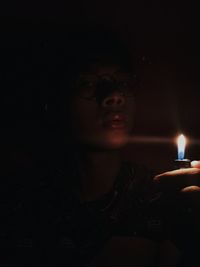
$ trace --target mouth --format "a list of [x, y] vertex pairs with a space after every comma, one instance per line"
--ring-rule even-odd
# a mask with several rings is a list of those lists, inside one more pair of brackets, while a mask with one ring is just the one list
[[103, 122], [103, 126], [106, 128], [113, 129], [123, 129], [127, 128], [127, 120], [126, 116], [122, 113], [118, 112], [114, 112], [107, 114], [104, 118]]

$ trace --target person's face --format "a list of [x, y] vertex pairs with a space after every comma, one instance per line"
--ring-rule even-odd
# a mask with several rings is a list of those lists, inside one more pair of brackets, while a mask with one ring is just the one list
[[134, 103], [134, 98], [133, 96], [134, 90], [132, 82], [131, 75], [124, 71], [120, 70], [120, 67], [115, 65], [108, 64], [106, 65], [95, 65], [91, 70], [86, 73], [81, 73], [77, 82], [77, 93], [72, 97], [71, 106], [71, 113], [73, 132], [74, 136], [78, 143], [84, 145], [98, 149], [112, 149], [119, 148], [127, 144], [133, 125]]

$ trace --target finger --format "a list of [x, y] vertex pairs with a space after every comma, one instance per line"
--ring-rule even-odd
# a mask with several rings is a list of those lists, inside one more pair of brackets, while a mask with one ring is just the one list
[[180, 177], [184, 175], [192, 175], [199, 174], [200, 172], [199, 168], [193, 167], [195, 168], [191, 168], [179, 169], [166, 172], [163, 173], [155, 176], [154, 179], [155, 180], [159, 181], [160, 180], [164, 177]]
[[195, 168], [200, 168], [200, 161], [195, 161], [197, 160], [191, 162], [191, 166]]
[[162, 177], [167, 176], [175, 176], [190, 175], [196, 174], [200, 173], [200, 172], [199, 168], [194, 167], [192, 168], [188, 168], [175, 170], [162, 173], [155, 176], [154, 178], [155, 180], [159, 179], [158, 180]]
[[181, 190], [180, 192], [183, 193], [189, 193], [187, 194], [196, 193], [200, 193], [200, 187], [198, 186], [196, 186], [192, 185], [194, 186], [189, 186], [182, 189]]
[[183, 206], [186, 206], [184, 207], [189, 208], [190, 212], [192, 212], [199, 213], [200, 203], [200, 187], [198, 186], [191, 186], [184, 188], [180, 191], [180, 195], [183, 197], [182, 200]]
[[194, 185], [200, 186], [200, 169], [198, 168], [189, 168], [185, 169], [180, 169], [167, 172], [160, 174], [154, 177], [154, 181], [159, 188], [163, 190], [180, 190], [183, 188]]

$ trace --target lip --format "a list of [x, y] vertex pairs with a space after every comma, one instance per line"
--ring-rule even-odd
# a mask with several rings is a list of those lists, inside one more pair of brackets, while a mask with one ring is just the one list
[[114, 129], [122, 129], [126, 128], [127, 124], [127, 120], [125, 115], [122, 113], [113, 112], [108, 114], [107, 114], [104, 119], [103, 121], [103, 125], [106, 127]]

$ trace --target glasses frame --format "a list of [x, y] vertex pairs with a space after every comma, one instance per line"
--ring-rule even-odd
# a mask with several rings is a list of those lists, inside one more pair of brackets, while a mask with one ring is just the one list
[[[132, 85], [128, 86], [130, 90], [131, 87], [133, 91], [138, 85], [137, 75], [136, 74], [132, 75], [129, 73], [121, 73], [107, 74], [106, 73], [101, 75], [93, 74], [85, 72], [80, 75], [75, 84], [75, 87], [79, 93], [81, 92], [80, 87], [83, 86], [93, 89], [93, 95], [89, 96], [86, 96], [79, 94], [78, 97], [85, 100], [92, 101], [96, 101], [96, 95], [98, 94], [94, 93], [97, 91], [98, 83], [104, 83], [108, 85], [109, 84], [115, 87], [110, 90], [110, 94], [116, 91], [117, 92], [121, 94], [121, 96], [128, 98], [133, 98], [135, 97], [135, 93], [133, 92], [129, 95], [124, 92], [124, 89], [120, 88], [120, 82], [128, 82], [132, 81]], [[85, 85], [82, 84], [85, 82]]]

